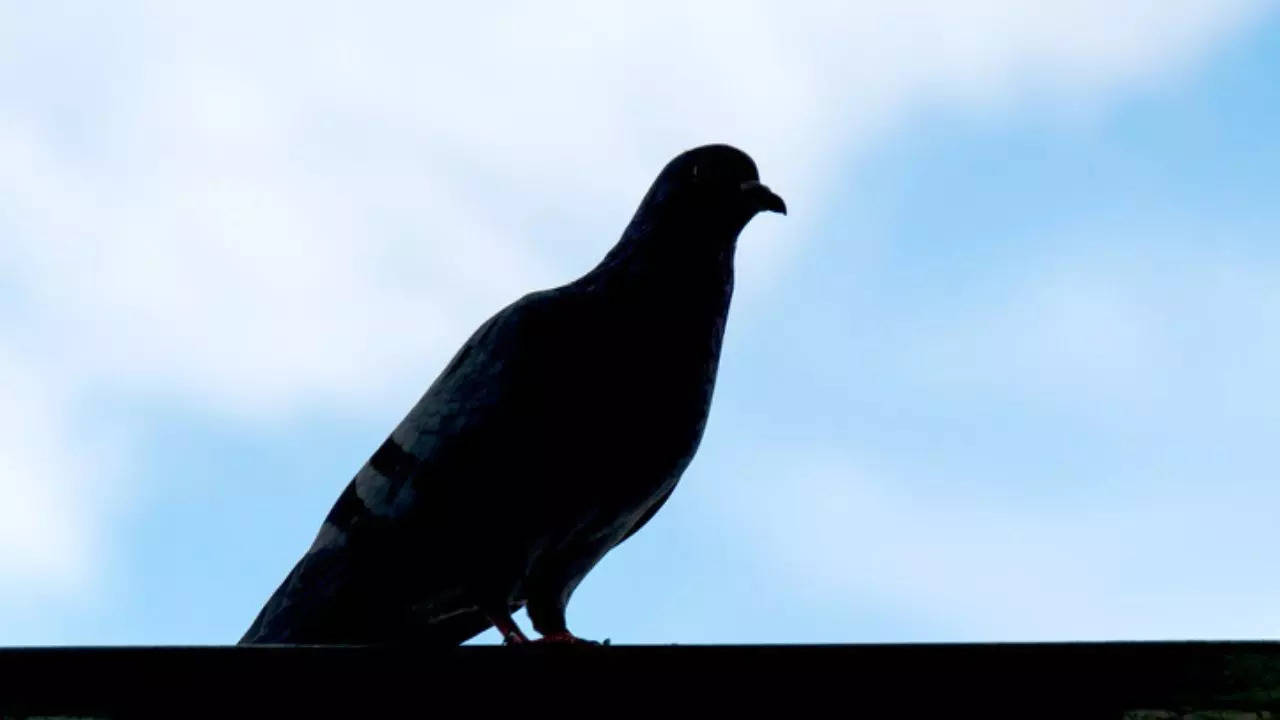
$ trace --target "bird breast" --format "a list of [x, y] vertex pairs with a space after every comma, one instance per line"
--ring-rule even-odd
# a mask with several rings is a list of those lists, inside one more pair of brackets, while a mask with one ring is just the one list
[[664, 477], [684, 468], [699, 442], [710, 407], [724, 329], [724, 311], [718, 307], [691, 308], [676, 303], [635, 304], [604, 323], [592, 323], [590, 351], [581, 355], [582, 364], [569, 380], [578, 390], [566, 393], [579, 407], [582, 437], [597, 450], [634, 464], [636, 472]]

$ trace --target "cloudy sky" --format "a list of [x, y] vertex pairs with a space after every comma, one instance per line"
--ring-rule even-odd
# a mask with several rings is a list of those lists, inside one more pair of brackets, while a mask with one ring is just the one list
[[1280, 369], [1280, 5], [1250, 0], [923, 1], [888, 3], [514, 3], [486, 12], [417, 3], [320, 4], [0, 2], [0, 644], [233, 643], [311, 539], [335, 496], [479, 322], [519, 294], [577, 278], [609, 249], [657, 170], [681, 149], [727, 141], [751, 153], [792, 214], [757, 218], [740, 239], [738, 284], [712, 417], [701, 451], [665, 511], [585, 580], [569, 610], [577, 634], [623, 642], [957, 641], [1279, 637]]

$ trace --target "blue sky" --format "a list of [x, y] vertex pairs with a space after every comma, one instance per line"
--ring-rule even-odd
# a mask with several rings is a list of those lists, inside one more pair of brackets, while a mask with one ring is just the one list
[[664, 512], [588, 576], [569, 609], [575, 633], [622, 642], [958, 641], [1280, 637], [1280, 563], [1273, 549], [1279, 418], [1280, 142], [1280, 16], [1271, 2], [1078, 2], [1034, 9], [993, 1], [779, 7], [745, 2], [735, 12], [670, 5], [514, 8], [492, 17], [382, 4], [355, 14], [332, 8], [254, 12], [230, 3], [185, 10], [125, 3], [89, 16], [74, 4], [0, 5], [0, 352], [0, 644], [219, 643], [234, 641], [306, 545], [338, 492], [479, 321], [521, 292], [573, 279], [609, 248], [654, 174], [677, 151], [709, 141], [731, 141], [751, 153], [792, 214], [755, 220], [741, 238], [738, 284], [711, 421], [700, 453]]

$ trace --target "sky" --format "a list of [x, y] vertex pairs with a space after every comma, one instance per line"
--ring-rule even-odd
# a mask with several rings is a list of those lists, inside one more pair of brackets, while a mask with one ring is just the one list
[[1280, 638], [1280, 554], [1275, 553], [1280, 431], [1280, 135], [1280, 4], [1247, 0], [920, 1], [892, 3], [500, 3], [486, 11], [429, 3], [28, 3], [0, 1], [0, 645], [218, 644], [235, 642], [312, 538], [337, 494], [478, 324], [516, 296], [576, 279], [608, 251], [658, 170], [678, 152], [707, 142], [729, 142], [750, 153], [791, 214], [756, 218], [739, 239], [737, 284], [711, 417], [698, 455], [662, 513], [588, 575], [568, 608], [574, 633], [617, 643], [902, 642]]

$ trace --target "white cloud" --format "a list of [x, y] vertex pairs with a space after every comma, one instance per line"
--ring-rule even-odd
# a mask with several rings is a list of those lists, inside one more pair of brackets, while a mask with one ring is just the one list
[[[944, 87], [975, 96], [1012, 78], [1028, 83], [1050, 77], [1101, 86], [1159, 71], [1242, 19], [1251, 3], [1174, 3], [1152, 13], [1146, 3], [1074, 3], [1057, 10], [991, 2], [915, 4], [899, 10], [814, 6], [780, 12], [763, 5], [695, 9], [646, 5], [643, 12], [580, 7], [514, 6], [509, 17], [384, 8], [245, 11], [224, 4], [149, 12], [134, 31], [78, 57], [68, 41], [64, 66], [26, 81], [5, 130], [24, 161], [10, 164], [5, 181], [21, 225], [16, 240], [26, 256], [26, 289], [42, 306], [61, 305], [50, 320], [90, 347], [99, 367], [74, 369], [112, 378], [131, 377], [211, 404], [275, 412], [357, 384], [362, 391], [421, 362], [426, 351], [455, 344], [460, 334], [499, 301], [586, 267], [609, 244], [655, 169], [675, 150], [718, 137], [739, 142], [760, 156], [766, 175], [802, 203], [820, 201], [822, 175], [873, 129]], [[110, 65], [113, 90], [69, 139], [51, 115], [66, 112], [28, 85], [64, 84], [66, 102], [99, 76], [98, 63]], [[62, 16], [67, 41], [80, 37], [73, 18]]]
[[105, 513], [111, 508], [110, 495], [102, 485], [114, 477], [114, 453], [103, 444], [112, 433], [85, 433], [70, 416], [76, 406], [66, 389], [50, 383], [40, 369], [28, 366], [0, 348], [0, 443], [0, 578], [0, 602], [47, 600], [82, 588], [97, 574], [92, 566], [92, 547]]
[[1150, 405], [1171, 383], [1169, 361], [1178, 351], [1167, 297], [1159, 297], [1154, 288], [1134, 285], [1142, 273], [1103, 264], [1085, 271], [1078, 269], [1037, 273], [979, 299], [928, 309], [892, 328], [890, 371], [905, 383], [947, 396], [1020, 396], [1037, 403], [1064, 406], [1099, 414], [1124, 402]]
[[[1052, 267], [1026, 268], [1015, 282], [991, 281], [982, 296], [943, 307], [928, 307], [896, 324], [884, 340], [888, 350], [883, 371], [904, 387], [925, 391], [935, 398], [962, 399], [977, 405], [1014, 398], [1037, 407], [1068, 411], [1089, 422], [1116, 427], [1140, 427], [1176, 421], [1203, 425], [1204, 429], [1257, 422], [1280, 401], [1280, 386], [1272, 381], [1272, 369], [1280, 365], [1280, 331], [1271, 320], [1280, 308], [1280, 293], [1274, 286], [1275, 263], [1229, 257], [1205, 246], [1194, 251], [1159, 249], [1161, 244], [1179, 246], [1198, 229], [1146, 230], [1139, 242], [1148, 249], [1140, 260], [1098, 257], [1061, 260]], [[1093, 239], [1116, 235], [1116, 228], [1094, 227], [1080, 236]]]
[[[1078, 97], [1101, 96], [1185, 64], [1255, 16], [1262, 2], [1211, 0], [1152, 3], [1100, 1], [1043, 5], [1009, 2], [691, 6], [674, 2], [615, 6], [569, 3], [511, 4], [504, 12], [460, 6], [284, 4], [112, 5], [110, 11], [47, 3], [25, 9], [6, 6], [0, 70], [0, 206], [5, 300], [22, 308], [0, 341], [27, 375], [13, 407], [50, 409], [42, 422], [11, 422], [4, 462], [19, 466], [0, 487], [0, 508], [26, 502], [25, 529], [0, 534], [0, 558], [29, 550], [38, 536], [51, 573], [75, 574], [95, 545], [69, 479], [81, 471], [74, 447], [50, 462], [45, 437], [71, 437], [78, 400], [95, 391], [164, 398], [208, 410], [264, 419], [320, 406], [359, 412], [418, 392], [467, 331], [503, 301], [586, 269], [614, 238], [657, 168], [676, 151], [707, 141], [733, 141], [755, 155], [767, 180], [782, 192], [801, 219], [839, 192], [824, 183], [877, 132], [922, 104], [1006, 102], [1045, 84]], [[803, 220], [759, 224], [742, 250], [746, 299], [795, 248]], [[15, 478], [33, 475], [46, 483], [30, 495]]]
[[1122, 485], [1092, 493], [1088, 504], [1057, 499], [1028, 504], [1017, 489], [1001, 490], [957, 478], [954, 487], [921, 493], [894, 478], [863, 472], [854, 460], [839, 456], [818, 456], [797, 465], [748, 469], [719, 522], [752, 538], [751, 549], [783, 587], [803, 588], [815, 597], [855, 597], [893, 607], [939, 634], [930, 639], [950, 641], [1032, 641], [1276, 637], [1274, 599], [1280, 584], [1272, 580], [1280, 568], [1270, 541], [1269, 507], [1250, 502], [1250, 495], [1219, 483], [1198, 492], [1136, 495]]

